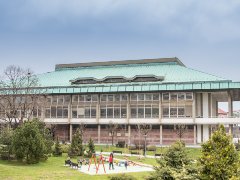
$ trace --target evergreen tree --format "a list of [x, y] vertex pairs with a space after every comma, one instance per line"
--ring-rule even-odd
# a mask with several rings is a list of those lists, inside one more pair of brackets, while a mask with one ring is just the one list
[[170, 180], [180, 180], [182, 179], [187, 180], [198, 179], [198, 173], [196, 168], [188, 157], [185, 149], [185, 145], [182, 142], [178, 141], [177, 142], [170, 146], [166, 152], [161, 159], [157, 160], [158, 164], [159, 165], [154, 167], [155, 171], [146, 179], [151, 180], [161, 179]]
[[1, 148], [0, 151], [0, 155], [2, 159], [7, 159], [9, 160], [10, 158], [11, 153], [12, 155], [12, 140], [13, 132], [11, 128], [7, 127], [3, 127], [0, 132], [0, 144]]
[[226, 134], [225, 129], [223, 125], [222, 125], [217, 129], [219, 130], [215, 131], [211, 137], [206, 143], [202, 144], [202, 155], [199, 161], [202, 166], [201, 171], [201, 175], [202, 179], [211, 179], [226, 180], [236, 176], [237, 171], [239, 163], [239, 157], [230, 136]]
[[46, 142], [43, 135], [40, 130], [39, 126], [39, 122], [37, 120], [33, 120], [33, 121], [26, 122], [14, 130], [12, 144], [13, 150], [18, 160], [21, 160], [26, 159], [26, 162], [30, 164], [39, 162], [42, 157], [47, 158], [47, 154], [46, 153], [47, 151]]
[[82, 156], [83, 154], [83, 148], [82, 135], [79, 128], [78, 128], [73, 136], [70, 148], [69, 153], [68, 153], [70, 157], [75, 156]]
[[88, 152], [89, 157], [92, 157], [92, 154], [95, 153], [95, 149], [94, 140], [93, 142], [92, 138], [90, 138], [88, 144], [89, 151]]
[[62, 151], [59, 141], [58, 136], [54, 147], [53, 155], [56, 156], [62, 156]]

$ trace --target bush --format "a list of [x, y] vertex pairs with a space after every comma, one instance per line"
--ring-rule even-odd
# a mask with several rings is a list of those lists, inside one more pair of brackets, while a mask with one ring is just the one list
[[136, 178], [131, 175], [122, 174], [118, 174], [120, 175], [110, 176], [109, 179], [112, 180], [138, 180]]
[[57, 136], [57, 141], [56, 141], [54, 150], [52, 154], [55, 156], [62, 156], [62, 151], [61, 147], [59, 143], [58, 137]]
[[136, 146], [134, 145], [129, 145], [128, 148], [130, 150], [137, 150]]
[[119, 141], [116, 145], [116, 147], [124, 148], [125, 146], [125, 141]]
[[156, 146], [152, 146], [154, 145], [150, 146], [147, 146], [147, 151], [156, 151]]
[[95, 146], [93, 141], [92, 138], [90, 138], [88, 144], [89, 151], [88, 152], [88, 157], [92, 157], [92, 154], [95, 153]]
[[82, 156], [83, 154], [83, 152], [82, 135], [80, 130], [79, 127], [76, 131], [76, 132], [73, 136], [70, 148], [68, 154], [71, 157], [78, 156]]
[[68, 153], [70, 148], [70, 145], [66, 144], [61, 144], [61, 147], [62, 153]]

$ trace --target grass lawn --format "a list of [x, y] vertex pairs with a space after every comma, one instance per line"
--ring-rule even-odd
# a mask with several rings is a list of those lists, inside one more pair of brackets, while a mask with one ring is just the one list
[[[76, 170], [72, 169], [68, 167], [64, 167], [64, 160], [68, 157], [65, 153], [62, 157], [51, 157], [45, 162], [40, 162], [39, 164], [29, 165], [14, 161], [4, 161], [0, 160], [0, 179], [9, 179], [7, 180], [14, 179], [52, 179], [85, 179], [83, 178], [94, 180], [103, 180], [108, 179], [108, 175], [100, 175], [92, 176], [84, 174]], [[138, 157], [130, 156], [129, 159], [135, 161], [141, 162], [146, 164], [157, 165], [156, 160], [148, 158], [140, 159], [140, 161]], [[112, 147], [100, 146], [96, 146], [96, 151], [100, 151], [101, 149], [106, 152], [106, 151], [119, 150], [123, 151], [123, 153], [129, 153], [128, 149]], [[191, 158], [195, 159], [200, 156], [200, 149], [196, 148], [187, 148], [188, 153]], [[139, 173], [128, 173], [139, 179], [143, 179], [151, 173], [149, 172], [143, 172]], [[164, 152], [167, 148], [157, 148], [156, 153], [160, 153]], [[154, 155], [156, 152], [148, 152], [149, 155]], [[122, 158], [122, 156], [114, 156], [117, 158]], [[77, 161], [74, 158], [73, 161]]]

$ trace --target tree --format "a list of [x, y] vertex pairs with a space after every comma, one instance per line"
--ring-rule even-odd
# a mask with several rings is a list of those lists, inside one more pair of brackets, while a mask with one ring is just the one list
[[146, 179], [151, 180], [162, 179], [171, 180], [180, 180], [182, 179], [187, 180], [198, 179], [198, 174], [197, 170], [194, 166], [189, 158], [188, 159], [187, 153], [185, 149], [185, 145], [182, 142], [178, 141], [172, 145], [168, 148], [166, 152], [161, 159], [157, 160], [158, 164], [159, 165], [154, 167], [155, 171]]
[[58, 136], [54, 147], [53, 155], [56, 156], [62, 156], [62, 151], [59, 141]]
[[111, 135], [111, 139], [112, 145], [113, 147], [114, 141], [114, 137], [116, 133], [120, 126], [118, 125], [120, 124], [113, 123], [111, 120], [107, 126], [108, 133]]
[[202, 144], [202, 153], [201, 157], [199, 161], [202, 167], [201, 170], [201, 175], [203, 179], [218, 179], [220, 180], [229, 179], [235, 176], [237, 172], [239, 163], [239, 156], [231, 140], [231, 136], [226, 134], [225, 129], [223, 125], [220, 125], [218, 129], [213, 134], [209, 140], [206, 143]]
[[74, 134], [72, 140], [69, 152], [69, 154], [68, 152], [69, 156], [82, 156], [83, 154], [83, 147], [82, 142], [83, 144], [82, 137], [79, 127]]
[[0, 119], [4, 120], [10, 127], [16, 128], [18, 124], [23, 122], [23, 120], [30, 120], [33, 116], [37, 109], [41, 109], [42, 104], [44, 104], [45, 100], [43, 96], [44, 91], [43, 89], [39, 89], [40, 85], [37, 77], [28, 69], [23, 69], [17, 66], [11, 66], [7, 67], [1, 80], [0, 81]]
[[178, 136], [180, 141], [181, 141], [183, 136], [186, 132], [188, 128], [188, 126], [184, 124], [176, 124], [178, 125], [174, 125], [174, 130]]
[[[137, 129], [139, 133], [139, 134], [143, 135], [144, 139], [144, 156], [146, 156], [146, 145], [147, 147], [146, 140], [147, 136], [152, 129], [152, 125], [150, 124], [144, 124], [146, 123], [137, 125]], [[139, 143], [139, 147], [140, 149], [140, 145]], [[140, 137], [139, 140], [140, 142]]]
[[0, 155], [3, 159], [7, 159], [10, 160], [10, 156], [12, 153], [12, 137], [13, 133], [12, 129], [11, 129], [7, 127], [3, 127], [0, 132], [0, 144], [2, 147], [0, 154]]
[[41, 130], [40, 124], [38, 120], [33, 120], [31, 121], [25, 122], [20, 126], [14, 130], [13, 137], [12, 145], [13, 147], [13, 151], [15, 154], [18, 160], [22, 160], [26, 159], [26, 162], [30, 164], [37, 163], [39, 162], [41, 158], [47, 158], [47, 146], [46, 141], [43, 134], [44, 130]]
[[94, 140], [93, 142], [92, 138], [90, 138], [88, 144], [89, 151], [88, 152], [89, 157], [92, 157], [92, 154], [95, 153], [95, 149]]

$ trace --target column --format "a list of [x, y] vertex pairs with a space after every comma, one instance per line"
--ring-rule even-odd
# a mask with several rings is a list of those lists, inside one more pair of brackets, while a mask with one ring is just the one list
[[197, 140], [196, 137], [197, 139], [196, 134], [196, 125], [194, 125], [194, 144], [195, 146], [197, 144]]
[[[228, 91], [228, 117], [231, 118], [233, 117], [233, 105], [232, 96], [230, 91]], [[229, 134], [233, 134], [233, 124], [229, 124]]]
[[72, 126], [74, 125], [70, 124], [69, 134], [70, 140], [71, 143], [72, 141]]
[[209, 138], [209, 125], [203, 125], [203, 142], [206, 142]]
[[202, 143], [202, 129], [201, 125], [197, 125], [197, 142], [198, 144]]
[[128, 128], [128, 145], [131, 145], [131, 127], [129, 123]]
[[163, 141], [162, 136], [162, 125], [160, 125], [160, 145], [164, 144], [163, 143], [163, 142], [162, 139]]
[[102, 143], [101, 142], [101, 139], [100, 141], [101, 137], [101, 126], [102, 125], [98, 124], [98, 144]]

